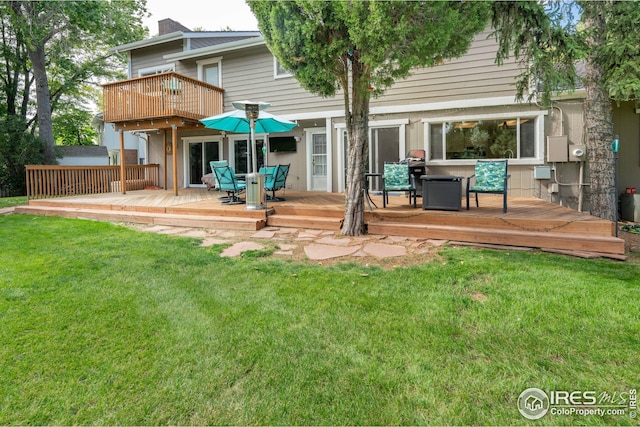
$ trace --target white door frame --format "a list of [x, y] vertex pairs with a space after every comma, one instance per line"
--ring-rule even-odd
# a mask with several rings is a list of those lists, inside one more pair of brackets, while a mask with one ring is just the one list
[[190, 158], [190, 152], [189, 147], [190, 143], [218, 142], [218, 158], [221, 159], [223, 155], [223, 137], [220, 135], [212, 135], [208, 136], [204, 136], [186, 137], [182, 138], [183, 144], [183, 173], [185, 188], [189, 187], [196, 188], [204, 188], [206, 184], [190, 184], [188, 174], [189, 176], [190, 164], [189, 166]]
[[[399, 159], [402, 160], [406, 157], [406, 127], [409, 123], [409, 119], [398, 119], [394, 120], [387, 120], [369, 121], [369, 144], [371, 144], [371, 130], [375, 128], [382, 128], [399, 127]], [[338, 175], [338, 192], [345, 192], [346, 184], [344, 176], [344, 171], [346, 167], [346, 161], [344, 153], [345, 151], [345, 144], [344, 137], [346, 130], [346, 123], [337, 123], [335, 127], [337, 135], [337, 166], [340, 172]], [[369, 149], [369, 164], [372, 164], [373, 159], [372, 156], [373, 154], [371, 149]]]
[[[239, 140], [246, 140], [250, 142], [250, 134], [227, 134], [229, 158], [228, 159], [229, 165], [233, 167], [237, 171], [238, 168], [236, 164], [235, 153], [235, 142]], [[266, 144], [267, 140], [267, 134], [262, 133], [260, 134], [255, 134], [256, 141], [262, 139]], [[247, 170], [251, 169], [248, 164]]]
[[331, 129], [330, 124], [332, 119], [328, 118], [326, 119], [328, 126], [322, 128], [318, 127], [310, 128], [305, 128], [304, 132], [306, 136], [306, 159], [307, 191], [312, 191], [313, 153], [313, 135], [320, 134], [324, 134], [326, 137], [326, 148], [327, 166], [326, 185], [325, 192], [332, 192], [333, 159], [331, 132], [327, 132], [327, 129]]

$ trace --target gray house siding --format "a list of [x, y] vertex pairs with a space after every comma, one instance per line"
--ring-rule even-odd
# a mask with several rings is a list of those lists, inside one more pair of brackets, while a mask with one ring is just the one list
[[[138, 49], [131, 52], [131, 77], [134, 78], [139, 76], [139, 71], [146, 68], [162, 66], [167, 64], [167, 61], [162, 57], [167, 54], [181, 52], [183, 49], [183, 43], [181, 40], [167, 43], [160, 45], [151, 46], [144, 49]], [[176, 72], [180, 72], [178, 68], [176, 65]]]
[[517, 66], [514, 62], [506, 62], [501, 66], [495, 65], [496, 45], [494, 39], [488, 39], [488, 31], [476, 37], [467, 53], [463, 57], [447, 61], [443, 64], [432, 68], [422, 68], [414, 70], [411, 76], [404, 80], [398, 81], [380, 98], [372, 101], [373, 106], [408, 104], [418, 104], [444, 101], [478, 99], [490, 97], [511, 96], [515, 95], [514, 77], [519, 74]]
[[322, 98], [305, 91], [294, 77], [274, 78], [274, 63], [273, 56], [267, 49], [265, 45], [241, 51], [225, 54], [222, 61], [223, 79], [223, 87], [225, 91], [225, 109], [232, 109], [231, 102], [244, 99], [259, 100], [270, 102], [273, 106], [270, 111], [277, 114], [293, 114], [303, 112], [320, 112], [328, 110], [334, 110], [342, 106], [341, 97], [329, 98]]
[[[463, 100], [515, 95], [514, 78], [518, 73], [517, 64], [509, 62], [499, 67], [495, 64], [495, 40], [487, 38], [486, 32], [476, 37], [468, 53], [461, 58], [448, 61], [441, 65], [431, 68], [416, 69], [409, 78], [396, 82], [382, 97], [371, 100], [371, 107], [429, 103], [450, 100]], [[303, 89], [294, 77], [274, 78], [274, 57], [264, 45], [225, 53], [220, 55], [212, 54], [211, 58], [221, 56], [222, 85], [225, 90], [225, 110], [232, 109], [231, 102], [244, 99], [266, 100], [272, 104], [272, 112], [285, 115], [342, 110], [344, 105], [341, 91], [331, 98], [324, 98], [310, 93]], [[134, 78], [140, 69], [167, 64], [162, 55], [183, 51], [183, 41], [175, 41], [164, 45], [132, 51], [132, 69]], [[175, 61], [176, 72], [197, 79], [197, 59]], [[211, 43], [211, 39], [191, 39], [191, 48], [196, 43]]]

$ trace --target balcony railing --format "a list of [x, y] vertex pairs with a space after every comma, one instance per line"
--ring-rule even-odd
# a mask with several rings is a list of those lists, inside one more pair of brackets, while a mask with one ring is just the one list
[[223, 113], [223, 89], [173, 72], [159, 74], [111, 83], [103, 85], [104, 122], [116, 123], [174, 117], [178, 117], [196, 121], [203, 118]]
[[[27, 198], [32, 199], [78, 195], [95, 194], [121, 191], [121, 166], [67, 166], [45, 165], [26, 165]], [[127, 190], [140, 190], [147, 187], [159, 185], [159, 165], [154, 163], [149, 165], [125, 165], [125, 185]]]

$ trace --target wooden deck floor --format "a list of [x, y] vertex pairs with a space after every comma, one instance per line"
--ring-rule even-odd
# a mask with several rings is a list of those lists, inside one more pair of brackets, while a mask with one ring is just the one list
[[[476, 208], [473, 202], [470, 211], [464, 210], [465, 200], [461, 211], [442, 211], [413, 209], [405, 196], [390, 197], [388, 208], [383, 209], [381, 196], [372, 195], [372, 199], [380, 207], [369, 210], [365, 203], [365, 219], [370, 234], [393, 234], [417, 237], [520, 246], [624, 254], [624, 242], [616, 237], [613, 223], [535, 198], [509, 198], [507, 214], [503, 213], [501, 196], [480, 195], [480, 207]], [[285, 201], [268, 203], [265, 210], [247, 210], [244, 205], [223, 205], [219, 199], [220, 193], [203, 189], [181, 189], [178, 197], [169, 191], [159, 190], [130, 191], [126, 194], [112, 193], [51, 199], [29, 200], [30, 213], [51, 214], [60, 213], [71, 217], [73, 212], [80, 213], [94, 212], [93, 218], [101, 219], [99, 212], [109, 211], [125, 221], [151, 221], [154, 216], [172, 216], [173, 220], [187, 224], [188, 218], [205, 227], [212, 218], [232, 220], [239, 224], [242, 219], [254, 221], [256, 230], [267, 225], [330, 229], [339, 230], [343, 218], [345, 198], [342, 193], [286, 192]], [[45, 213], [43, 209], [53, 209], [54, 213]]]

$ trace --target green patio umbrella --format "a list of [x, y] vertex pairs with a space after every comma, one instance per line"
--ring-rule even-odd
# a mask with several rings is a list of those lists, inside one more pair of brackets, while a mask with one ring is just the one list
[[262, 133], [276, 133], [289, 131], [298, 125], [296, 123], [280, 118], [263, 110], [269, 107], [270, 104], [262, 102], [241, 101], [241, 102], [232, 103], [236, 110], [199, 120], [204, 124], [206, 128], [221, 130], [234, 133], [251, 133], [251, 139], [252, 167], [252, 172], [257, 173], [257, 163], [255, 137], [255, 132]]
[[[235, 133], [250, 133], [250, 121], [246, 116], [245, 112], [240, 110], [233, 111], [199, 120], [208, 128], [215, 129]], [[261, 110], [258, 117], [255, 121], [255, 131], [258, 133], [273, 133], [291, 131], [297, 124], [287, 120], [281, 119], [274, 115]]]

